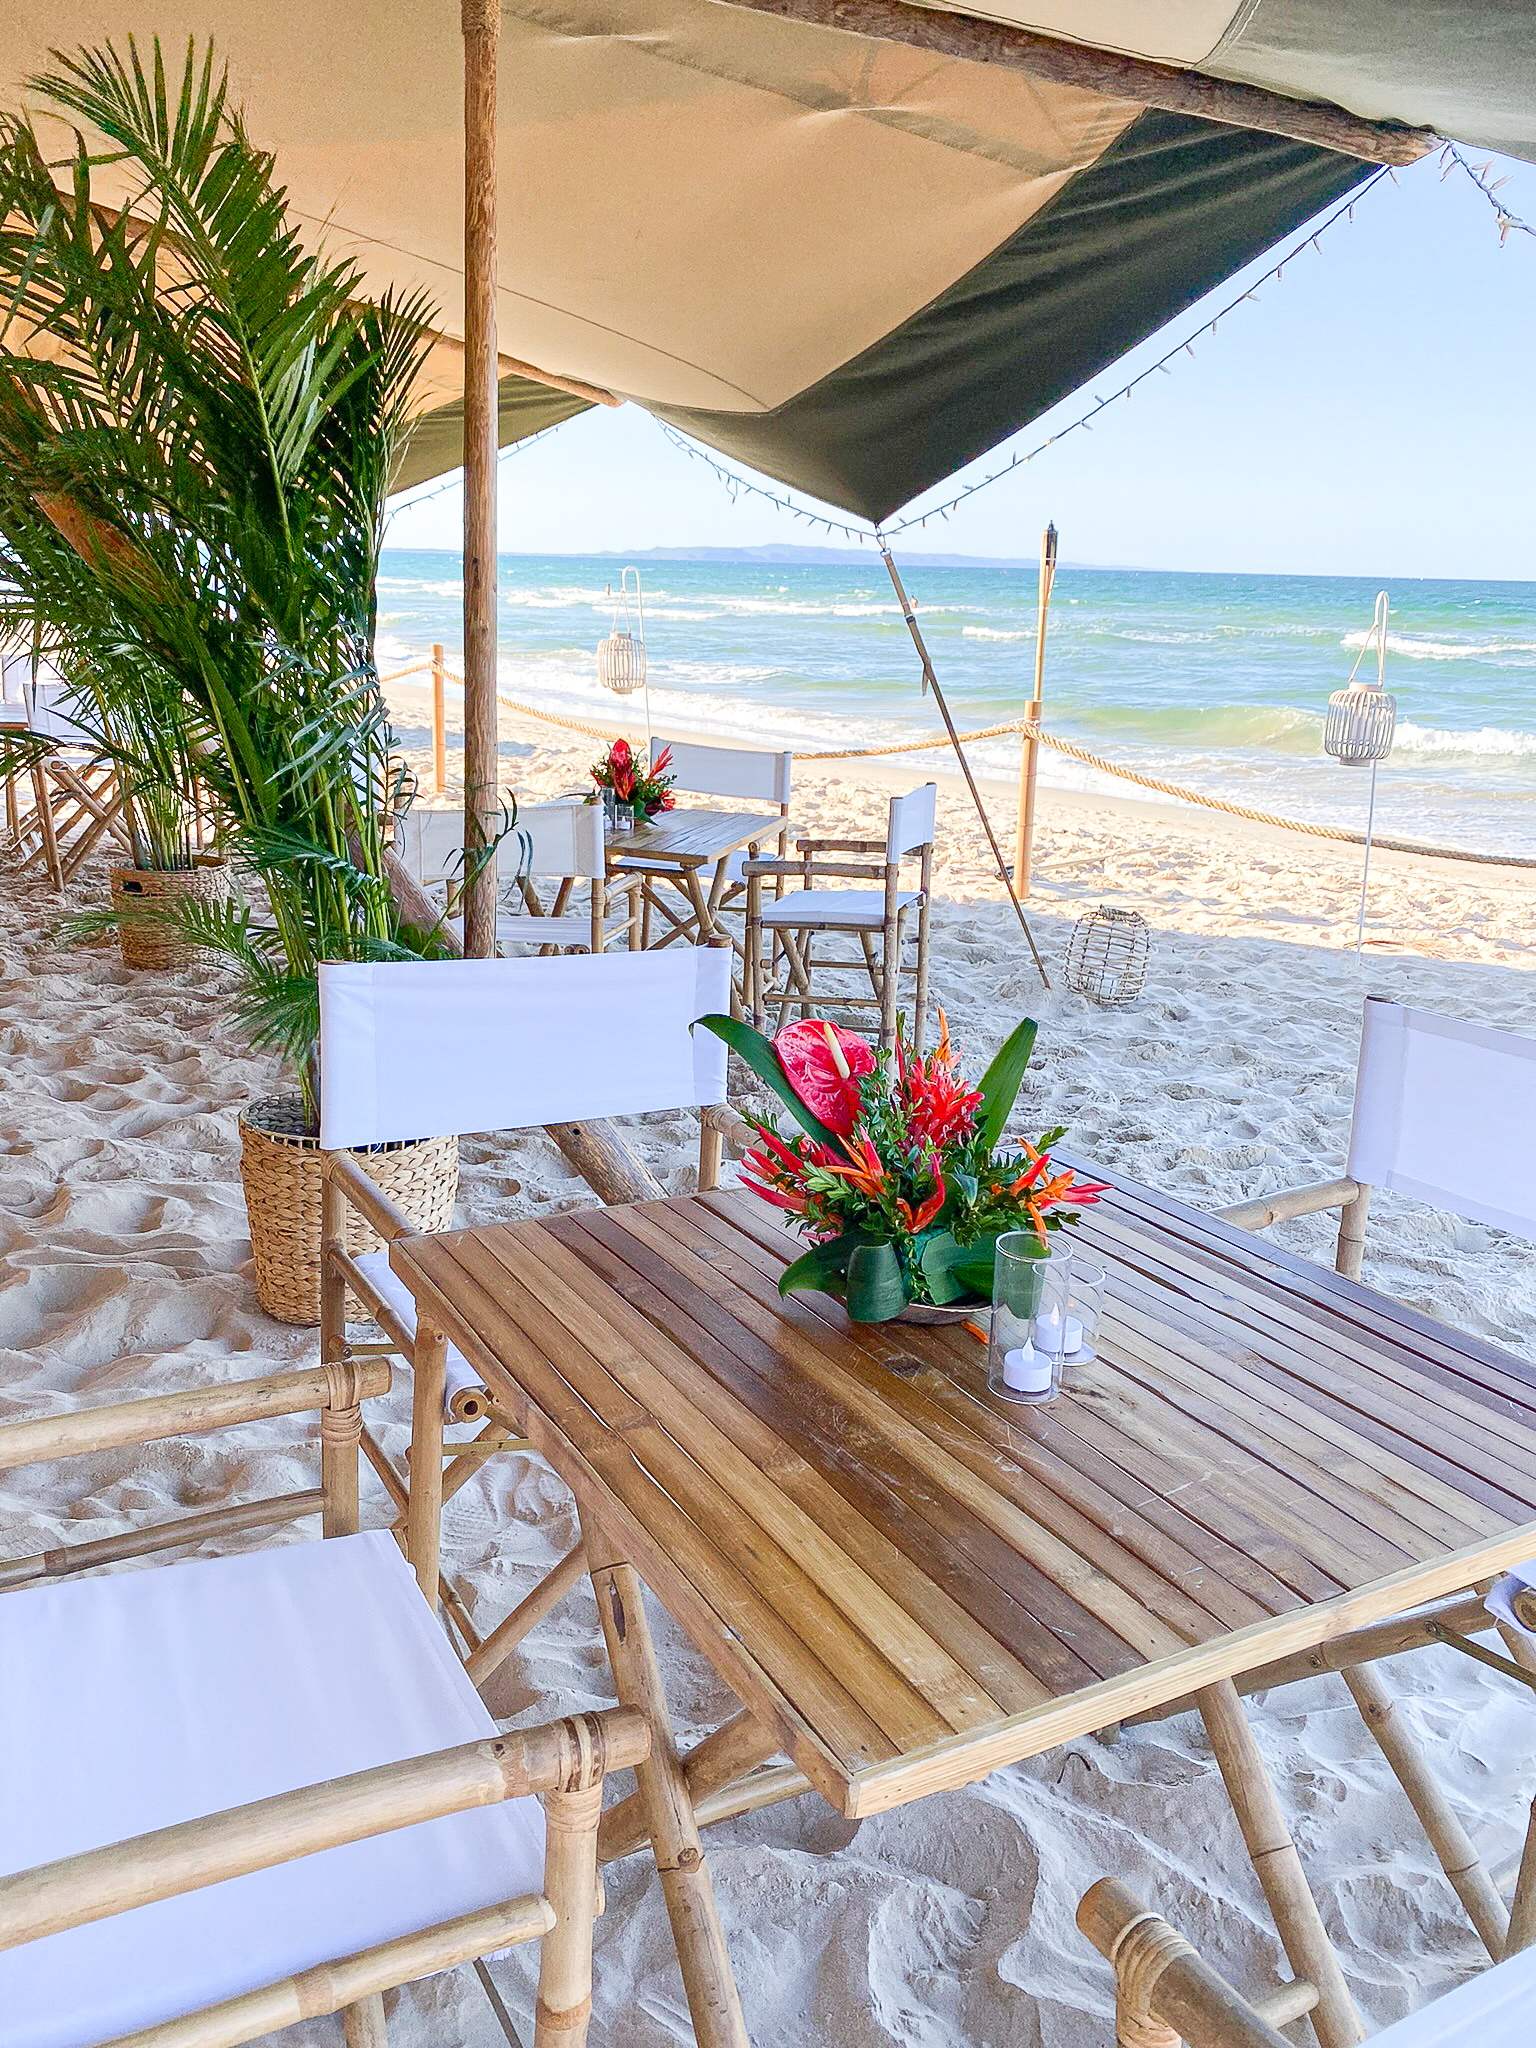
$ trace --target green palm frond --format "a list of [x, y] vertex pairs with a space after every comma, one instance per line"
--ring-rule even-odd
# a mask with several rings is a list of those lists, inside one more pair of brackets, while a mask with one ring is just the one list
[[[316, 253], [292, 224], [272, 158], [248, 136], [211, 48], [189, 43], [179, 69], [134, 42], [55, 56], [31, 97], [73, 141], [51, 159], [29, 112], [0, 116], [0, 632], [33, 641], [66, 679], [70, 711], [120, 766], [147, 852], [172, 845], [194, 799], [213, 813], [221, 842], [259, 872], [271, 906], [275, 939], [213, 937], [247, 977], [244, 1027], [309, 1070], [305, 1004], [296, 993], [321, 959], [434, 941], [402, 934], [384, 875], [384, 815], [401, 790], [374, 659], [375, 584], [387, 488], [409, 421], [410, 392], [430, 338], [430, 310], [420, 297], [368, 304], [356, 265]], [[106, 172], [114, 204], [99, 203]]]

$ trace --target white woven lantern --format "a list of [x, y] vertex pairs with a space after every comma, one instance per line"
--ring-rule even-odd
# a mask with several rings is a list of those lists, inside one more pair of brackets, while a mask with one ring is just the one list
[[617, 694], [628, 695], [647, 684], [647, 672], [642, 593], [638, 569], [626, 567], [621, 574], [621, 587], [616, 599], [611, 631], [597, 646], [597, 674], [600, 684]]
[[1327, 754], [1344, 765], [1368, 766], [1389, 757], [1395, 734], [1396, 700], [1377, 683], [1336, 691], [1329, 698], [1323, 745]]

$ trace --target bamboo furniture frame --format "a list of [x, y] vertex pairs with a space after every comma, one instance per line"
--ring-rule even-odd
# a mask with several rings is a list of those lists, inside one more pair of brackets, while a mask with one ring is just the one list
[[121, 822], [125, 804], [110, 760], [55, 746], [6, 779], [6, 825], [17, 851], [20, 872], [40, 867], [56, 890], [62, 889], [105, 838], [131, 858], [131, 848]]
[[[798, 838], [798, 860], [749, 860], [745, 868], [747, 886], [744, 1005], [761, 1031], [769, 1007], [776, 1007], [780, 1029], [793, 1007], [805, 1018], [818, 1009], [879, 1010], [879, 1043], [887, 1049], [895, 1043], [902, 953], [910, 911], [917, 913], [913, 1042], [919, 1052], [925, 1044], [933, 844], [931, 839], [891, 859], [888, 841], [826, 838]], [[787, 880], [810, 892], [819, 881], [862, 882], [881, 892], [881, 911], [877, 927], [864, 918], [840, 921], [831, 908], [809, 915], [803, 926], [764, 922], [763, 882], [772, 877], [776, 887], [772, 907], [782, 915], [781, 892]], [[872, 997], [816, 993], [812, 981], [816, 970], [863, 970], [870, 980]], [[857, 936], [862, 958], [816, 960], [813, 956], [814, 937], [829, 932]], [[905, 861], [915, 857], [920, 865], [916, 892], [902, 890], [902, 874]], [[772, 955], [764, 964], [764, 934], [772, 937]], [[775, 984], [772, 974], [782, 958], [783, 977]]]
[[[449, 1337], [483, 1374], [495, 1419], [524, 1433], [575, 1493], [619, 1697], [651, 1717], [655, 1745], [636, 1794], [604, 1817], [605, 1858], [651, 1844], [662, 1875], [698, 2037], [706, 2048], [744, 2041], [698, 1835], [711, 1821], [814, 1789], [851, 1818], [907, 1803], [1126, 1718], [1191, 1702], [1201, 1713], [1257, 1874], [1324, 2048], [1356, 2042], [1360, 2025], [1241, 1705], [1239, 1682], [1286, 1659], [1299, 1667], [1342, 1641], [1353, 1670], [1372, 1630], [1410, 1605], [1462, 1594], [1536, 1550], [1536, 1383], [1521, 1362], [1123, 1180], [1076, 1228], [1112, 1276], [1098, 1356], [1047, 1409], [1020, 1411], [986, 1393], [981, 1347], [954, 1327], [854, 1326], [822, 1296], [778, 1297], [777, 1276], [796, 1245], [762, 1204], [724, 1193], [393, 1242], [390, 1257], [439, 1343]], [[639, 1592], [642, 1579], [739, 1697], [741, 1709], [683, 1758], [671, 1733]], [[569, 1557], [547, 1604], [582, 1575]]]
[[[234, 2048], [284, 2026], [335, 2011], [343, 2014], [349, 2048], [386, 2048], [383, 1991], [522, 1941], [542, 1939], [535, 2048], [582, 2048], [590, 2012], [592, 1923], [598, 1899], [597, 1832], [605, 1772], [637, 1767], [648, 1754], [649, 1732], [641, 1715], [621, 1711], [576, 1717], [368, 1770], [165, 1828], [0, 1878], [0, 1948], [9, 1948], [166, 1898], [392, 1830], [515, 1797], [540, 1796], [547, 1814], [544, 1889], [396, 1939], [132, 2035], [131, 2048]], [[0, 1472], [318, 1409], [323, 1483], [315, 1490], [198, 1514], [8, 1562], [0, 1588], [13, 1588], [320, 1512], [326, 1537], [357, 1532], [361, 1401], [387, 1392], [391, 1373], [381, 1360], [365, 1359], [0, 1425]]]
[[[620, 882], [638, 877], [641, 884], [642, 924], [640, 944], [645, 948], [681, 943], [703, 944], [729, 937], [719, 915], [731, 887], [728, 858], [743, 847], [754, 860], [759, 845], [782, 834], [781, 813], [688, 808], [665, 812], [631, 833], [608, 835], [609, 876]], [[704, 870], [713, 869], [706, 886]]]

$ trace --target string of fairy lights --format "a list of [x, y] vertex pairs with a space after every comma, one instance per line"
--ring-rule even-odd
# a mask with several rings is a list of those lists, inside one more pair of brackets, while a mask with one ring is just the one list
[[[1385, 166], [1315, 227], [1302, 234], [1278, 261], [1200, 325], [1108, 395], [1094, 394], [1093, 403], [1080, 415], [1028, 449], [1018, 450], [999, 466], [964, 485], [948, 499], [884, 526], [856, 525], [801, 503], [788, 493], [746, 476], [663, 420], [655, 421], [666, 440], [692, 461], [702, 463], [721, 481], [733, 503], [744, 495], [767, 503], [810, 526], [864, 544], [880, 545], [907, 531], [925, 528], [930, 521], [945, 522], [972, 497], [1033, 462], [1073, 433], [1090, 431], [1101, 414], [1132, 397], [1151, 377], [1170, 374], [1181, 357], [1194, 358], [1195, 348], [1269, 284], [1281, 280], [1291, 264], [1318, 248], [1322, 237], [1339, 224], [1353, 222], [1357, 207], [1386, 180], [1398, 183], [1394, 169]], [[1536, 229], [1513, 211], [1499, 195], [1509, 175], [1495, 177], [1492, 159], [1475, 165], [1459, 145], [1446, 143], [1440, 153], [1442, 180], [1459, 171], [1468, 179], [1493, 211], [1502, 247], [1513, 233], [1536, 237]], [[390, 516], [419, 506], [460, 487], [463, 472], [455, 470], [444, 480], [393, 505]], [[500, 452], [502, 463], [531, 450], [565, 423], [558, 422]]]

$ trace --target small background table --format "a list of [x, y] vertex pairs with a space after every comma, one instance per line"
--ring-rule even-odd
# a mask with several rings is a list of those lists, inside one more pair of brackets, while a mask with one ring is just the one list
[[[722, 932], [716, 917], [728, 885], [729, 855], [744, 847], [754, 856], [761, 843], [778, 841], [786, 822], [780, 814], [679, 808], [659, 815], [648, 824], [628, 833], [609, 832], [606, 844], [609, 880], [642, 876], [643, 913], [642, 944], [663, 946], [676, 942], [704, 944]], [[659, 937], [652, 938], [653, 916], [663, 926]], [[714, 865], [706, 888], [703, 871]]]
[[[1097, 1361], [1068, 1369], [1063, 1396], [1044, 1409], [1009, 1405], [986, 1392], [983, 1347], [960, 1327], [856, 1326], [825, 1296], [778, 1297], [777, 1276], [797, 1246], [762, 1202], [729, 1192], [396, 1241], [390, 1258], [421, 1307], [483, 1373], [498, 1411], [529, 1438], [575, 1493], [619, 1697], [651, 1714], [658, 1741], [637, 1797], [604, 1821], [610, 1854], [650, 1837], [659, 1861], [699, 2040], [709, 2048], [746, 2039], [702, 1859], [699, 1821], [813, 1787], [848, 1816], [868, 1815], [952, 1787], [1132, 1715], [1182, 1700], [1199, 1707], [1292, 1965], [1320, 1991], [1314, 2022], [1326, 2048], [1359, 2039], [1358, 2022], [1232, 1682], [1237, 1676], [1481, 1579], [1536, 1552], [1536, 1375], [1518, 1360], [1131, 1183], [1119, 1183], [1076, 1232], [1111, 1275]], [[676, 1755], [640, 1596], [642, 1579], [743, 1703], [685, 1762]]]

